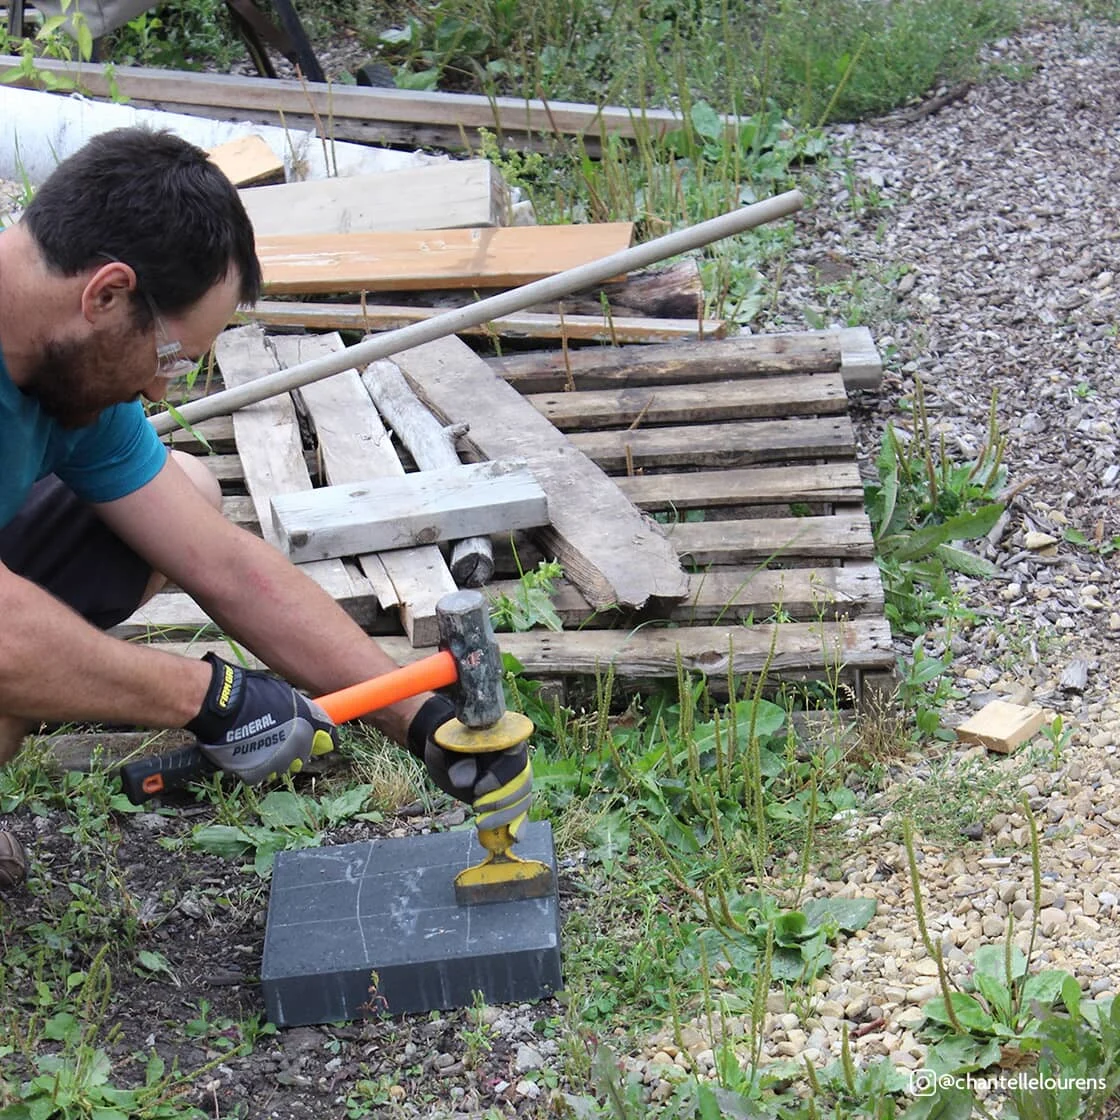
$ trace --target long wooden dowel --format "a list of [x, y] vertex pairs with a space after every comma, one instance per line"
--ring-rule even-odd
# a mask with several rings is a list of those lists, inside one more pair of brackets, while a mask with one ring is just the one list
[[[181, 406], [175, 411], [184, 423], [193, 424], [216, 416], [228, 414], [246, 406], [369, 362], [387, 357], [543, 301], [554, 300], [587, 287], [786, 216], [800, 209], [804, 201], [801, 191], [793, 190], [624, 250], [417, 323], [370, 338], [348, 348]], [[180, 425], [170, 412], [161, 412], [150, 418], [158, 433], [166, 434]]]

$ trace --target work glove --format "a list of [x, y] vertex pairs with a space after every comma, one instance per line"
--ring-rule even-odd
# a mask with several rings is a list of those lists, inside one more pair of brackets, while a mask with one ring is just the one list
[[435, 695], [422, 706], [412, 720], [408, 732], [408, 750], [416, 757], [422, 760], [434, 784], [445, 793], [472, 806], [476, 815], [476, 825], [481, 830], [491, 830], [506, 825], [515, 837], [531, 806], [532, 772], [525, 741], [501, 751], [466, 754], [447, 750], [434, 741], [434, 732], [455, 715], [454, 706], [445, 696]]
[[265, 672], [246, 670], [228, 663], [211, 653], [203, 657], [212, 667], [212, 679], [200, 712], [185, 727], [197, 736], [202, 753], [216, 766], [251, 785], [287, 772], [297, 773], [309, 758], [330, 752], [337, 744], [336, 727], [323, 710], [284, 681]]

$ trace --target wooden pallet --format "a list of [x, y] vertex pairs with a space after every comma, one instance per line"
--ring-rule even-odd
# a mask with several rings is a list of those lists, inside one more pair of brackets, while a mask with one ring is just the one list
[[[561, 581], [554, 603], [565, 630], [502, 635], [499, 641], [534, 676], [592, 675], [611, 666], [623, 680], [675, 675], [682, 667], [719, 678], [767, 670], [777, 678], [810, 679], [841, 673], [856, 689], [863, 674], [889, 671], [894, 661], [847, 409], [847, 388], [874, 386], [879, 374], [878, 356], [866, 330], [743, 337], [686, 344], [548, 352], [482, 360], [453, 351], [425, 356], [423, 347], [397, 358], [415, 390], [445, 422], [458, 420], [456, 397], [477, 403], [479, 391], [466, 377], [498, 377], [521, 394], [519, 402], [558, 431], [611, 481], [573, 473], [571, 501], [587, 521], [566, 534], [572, 580]], [[616, 610], [595, 598], [602, 585], [580, 570], [580, 541], [618, 535], [613, 513], [596, 514], [600, 497], [579, 488], [615, 489], [656, 522], [654, 536], [667, 539], [684, 569], [681, 598], [653, 594], [641, 610]], [[432, 603], [446, 583], [445, 570], [433, 579], [430, 601], [401, 620], [398, 587], [439, 559], [430, 545], [420, 557], [394, 553], [330, 562], [330, 571], [307, 568], [401, 663], [430, 652]], [[199, 425], [214, 452], [207, 460], [224, 487], [226, 516], [259, 533], [261, 449], [243, 444], [240, 429], [255, 431], [249, 411]], [[156, 640], [201, 653], [217, 638], [200, 609], [183, 593], [163, 592], [118, 629], [120, 636]], [[514, 594], [514, 561], [531, 566], [541, 557], [541, 537], [519, 534], [514, 540], [494, 538], [499, 578], [488, 591]], [[318, 449], [304, 444], [301, 459], [317, 475], [319, 464], [342, 452], [347, 436], [321, 416]], [[444, 394], [424, 370], [444, 365], [463, 388]], [[294, 408], [281, 401], [285, 438], [298, 431]], [[330, 380], [350, 395], [361, 387], [356, 373]], [[184, 450], [201, 451], [199, 443], [179, 432], [168, 441]], [[550, 556], [561, 529], [542, 537]], [[466, 443], [485, 443], [488, 435], [472, 429]], [[611, 546], [628, 564], [626, 539]], [[359, 410], [351, 396], [340, 410], [350, 416]], [[395, 576], [377, 570], [382, 564], [397, 564]]]

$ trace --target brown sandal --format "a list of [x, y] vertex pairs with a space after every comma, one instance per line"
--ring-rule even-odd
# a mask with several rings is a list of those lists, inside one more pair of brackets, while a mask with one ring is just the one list
[[26, 852], [20, 841], [10, 831], [0, 831], [0, 890], [15, 887], [25, 879], [28, 867], [28, 860]]

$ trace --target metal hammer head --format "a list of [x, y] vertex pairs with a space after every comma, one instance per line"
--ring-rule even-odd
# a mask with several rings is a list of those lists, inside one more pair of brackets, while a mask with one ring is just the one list
[[478, 590], [463, 590], [443, 596], [437, 603], [436, 612], [441, 647], [451, 651], [458, 669], [458, 680], [451, 692], [458, 719], [468, 728], [482, 729], [496, 724], [506, 711], [502, 679], [502, 665], [500, 651], [495, 639], [485, 598]]

